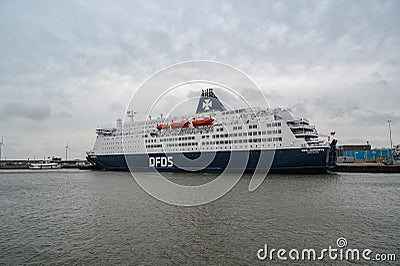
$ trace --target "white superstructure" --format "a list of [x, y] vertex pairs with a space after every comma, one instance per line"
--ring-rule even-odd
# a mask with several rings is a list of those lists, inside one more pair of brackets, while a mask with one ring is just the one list
[[[164, 151], [205, 151], [230, 149], [235, 150], [268, 148], [273, 149], [280, 148], [309, 147], [327, 145], [319, 140], [317, 130], [304, 118], [295, 119], [289, 110], [280, 108], [270, 109], [254, 108], [256, 109], [242, 109], [230, 111], [217, 111], [190, 116], [185, 116], [154, 119], [140, 122], [128, 121], [122, 124], [120, 119], [115, 128], [96, 128], [97, 135], [94, 147], [89, 153], [98, 155], [132, 153], [158, 153]], [[194, 127], [191, 121], [210, 117], [214, 121], [211, 126]], [[171, 125], [175, 121], [189, 122], [189, 127], [185, 128], [180, 127], [174, 128], [170, 126], [164, 129], [157, 130], [157, 126], [164, 125]]]

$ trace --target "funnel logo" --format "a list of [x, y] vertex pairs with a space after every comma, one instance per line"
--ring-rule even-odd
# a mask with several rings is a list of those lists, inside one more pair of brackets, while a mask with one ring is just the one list
[[207, 99], [203, 101], [203, 109], [207, 111], [211, 109], [212, 107], [212, 103], [210, 99]]
[[[249, 77], [234, 67], [222, 63], [209, 61], [191, 61], [170, 66], [156, 73], [140, 85], [134, 92], [127, 107], [127, 113], [142, 115], [134, 120], [128, 115], [124, 119], [122, 127], [122, 141], [125, 160], [134, 179], [144, 191], [161, 201], [178, 206], [196, 206], [217, 200], [231, 190], [237, 183], [245, 172], [251, 172], [252, 176], [248, 189], [253, 192], [265, 179], [272, 164], [275, 152], [274, 146], [267, 149], [263, 147], [265, 139], [261, 137], [262, 122], [259, 118], [261, 112], [265, 122], [267, 114], [260, 111], [270, 107], [263, 94]], [[164, 172], [179, 172], [181, 178], [187, 173], [196, 173], [200, 176], [208, 172], [218, 173], [217, 177], [208, 183], [199, 185], [180, 185], [165, 177]], [[254, 103], [245, 96], [249, 95], [258, 102]], [[256, 106], [265, 108], [257, 110]]]

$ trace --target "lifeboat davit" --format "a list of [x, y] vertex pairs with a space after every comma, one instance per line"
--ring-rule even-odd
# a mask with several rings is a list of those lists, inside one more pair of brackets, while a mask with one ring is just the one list
[[187, 122], [173, 122], [170, 124], [171, 128], [188, 128], [190, 124], [190, 123], [186, 121]]
[[159, 124], [161, 125], [157, 125], [156, 129], [157, 127], [157, 130], [168, 129], [170, 126], [166, 124]]
[[206, 119], [200, 119], [194, 120], [192, 121], [192, 125], [197, 128], [197, 127], [202, 126], [211, 126], [213, 123], [213, 119], [209, 118], [204, 118]]

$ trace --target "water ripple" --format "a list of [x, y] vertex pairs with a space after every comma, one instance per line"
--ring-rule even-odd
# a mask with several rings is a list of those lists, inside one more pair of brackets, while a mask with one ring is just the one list
[[[219, 200], [209, 204], [192, 208], [176, 207], [159, 202], [142, 191], [134, 182], [128, 173], [79, 171], [38, 172], [24, 171], [0, 172], [0, 264], [140, 264], [144, 265], [165, 264], [229, 264], [238, 265], [259, 263], [255, 252], [265, 244], [277, 248], [325, 248], [336, 245], [337, 237], [345, 237], [352, 248], [369, 248], [373, 250], [400, 254], [399, 234], [400, 230], [400, 174], [343, 174], [319, 176], [290, 176], [278, 175], [269, 177], [256, 192], [249, 193], [247, 189], [250, 176], [245, 176], [232, 191]], [[184, 175], [176, 175], [170, 178], [178, 182], [187, 183]], [[198, 175], [199, 179], [209, 180], [210, 176]], [[331, 261], [324, 261], [325, 264], [336, 264]], [[190, 179], [195, 179], [192, 173]]]

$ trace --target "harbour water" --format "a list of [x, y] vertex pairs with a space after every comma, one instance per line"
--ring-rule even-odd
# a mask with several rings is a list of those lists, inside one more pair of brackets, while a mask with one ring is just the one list
[[[49, 171], [3, 170], [0, 175], [0, 264], [145, 264], [149, 265], [194, 264], [265, 264], [269, 261], [259, 261], [256, 252], [266, 244], [271, 248], [300, 249], [310, 248], [321, 249], [336, 245], [336, 240], [341, 237], [346, 238], [349, 248], [370, 249], [376, 252], [397, 254], [397, 264], [400, 258], [400, 174], [341, 173], [309, 176], [281, 175], [269, 176], [255, 192], [248, 192], [249, 176], [244, 176], [233, 190], [217, 201], [197, 207], [178, 207], [163, 203], [146, 194], [135, 182], [128, 172], [64, 170]], [[214, 177], [210, 175], [195, 175], [175, 174], [170, 178], [178, 183], [205, 182]], [[323, 264], [352, 264], [352, 262], [327, 260]]]

